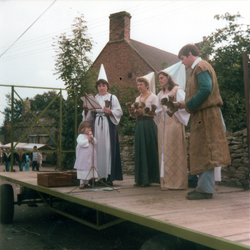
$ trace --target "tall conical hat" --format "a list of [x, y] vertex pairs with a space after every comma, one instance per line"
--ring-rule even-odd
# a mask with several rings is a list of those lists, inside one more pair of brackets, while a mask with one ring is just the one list
[[108, 82], [107, 76], [103, 65], [102, 63], [101, 65], [99, 73], [97, 81], [98, 80], [102, 79]]
[[171, 75], [175, 83], [177, 83], [184, 91], [186, 87], [186, 72], [185, 67], [182, 63], [181, 61], [173, 65], [162, 70], [162, 71]]
[[141, 77], [143, 78], [147, 81], [149, 85], [149, 89], [148, 90], [155, 94], [155, 73], [153, 72], [150, 73], [146, 75]]

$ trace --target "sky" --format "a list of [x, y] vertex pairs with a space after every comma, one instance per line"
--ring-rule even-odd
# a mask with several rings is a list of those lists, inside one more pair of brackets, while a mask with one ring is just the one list
[[[0, 87], [0, 112], [7, 106], [5, 94], [10, 93], [10, 85], [21, 86], [32, 86], [48, 88], [65, 88], [64, 83], [55, 76], [55, 51], [52, 46], [57, 36], [63, 33], [70, 35], [74, 18], [84, 14], [84, 18], [88, 27], [88, 32], [94, 43], [94, 47], [89, 57], [94, 61], [109, 40], [109, 15], [117, 12], [125, 11], [131, 14], [131, 30], [130, 35], [131, 39], [141, 42], [172, 53], [177, 54], [182, 46], [188, 43], [196, 43], [202, 41], [203, 36], [208, 36], [217, 29], [225, 26], [226, 22], [213, 19], [216, 14], [223, 15], [227, 12], [234, 15], [238, 12], [243, 16], [239, 23], [250, 24], [250, 0], [240, 1], [217, 1], [189, 1], [167, 0], [135, 1], [129, 0], [125, 1], [115, 0], [111, 1], [67, 0], [0, 0], [0, 85], [8, 85]], [[37, 94], [41, 94], [52, 89], [45, 89], [17, 87], [15, 89], [21, 98], [32, 98]], [[4, 117], [0, 113], [0, 126], [2, 126]]]

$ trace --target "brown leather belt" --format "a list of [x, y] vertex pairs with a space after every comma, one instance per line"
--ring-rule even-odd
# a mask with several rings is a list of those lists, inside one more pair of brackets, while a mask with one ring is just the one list
[[153, 117], [145, 116], [139, 116], [138, 115], [137, 120], [153, 120], [154, 118]]

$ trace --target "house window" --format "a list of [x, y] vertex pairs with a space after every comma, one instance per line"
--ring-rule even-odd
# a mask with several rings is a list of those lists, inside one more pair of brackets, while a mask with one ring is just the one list
[[131, 72], [129, 73], [128, 74], [128, 78], [132, 78], [132, 72]]

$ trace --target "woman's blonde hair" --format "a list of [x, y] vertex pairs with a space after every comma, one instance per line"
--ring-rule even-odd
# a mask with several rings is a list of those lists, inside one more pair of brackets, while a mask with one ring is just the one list
[[78, 134], [80, 134], [84, 133], [85, 128], [87, 128], [91, 127], [91, 122], [87, 121], [82, 121], [79, 125], [78, 130]]
[[149, 81], [143, 77], [137, 77], [136, 81], [139, 82], [144, 82], [146, 87], [147, 87], [148, 90], [149, 86]]
[[163, 86], [163, 90], [164, 92], [166, 87], [167, 87], [170, 92], [175, 86], [180, 86], [176, 83], [175, 83], [171, 75], [168, 73], [164, 71], [161, 71], [157, 74], [159, 78], [160, 73], [161, 74], [167, 77], [168, 78], [167, 85], [168, 86], [164, 87]]

